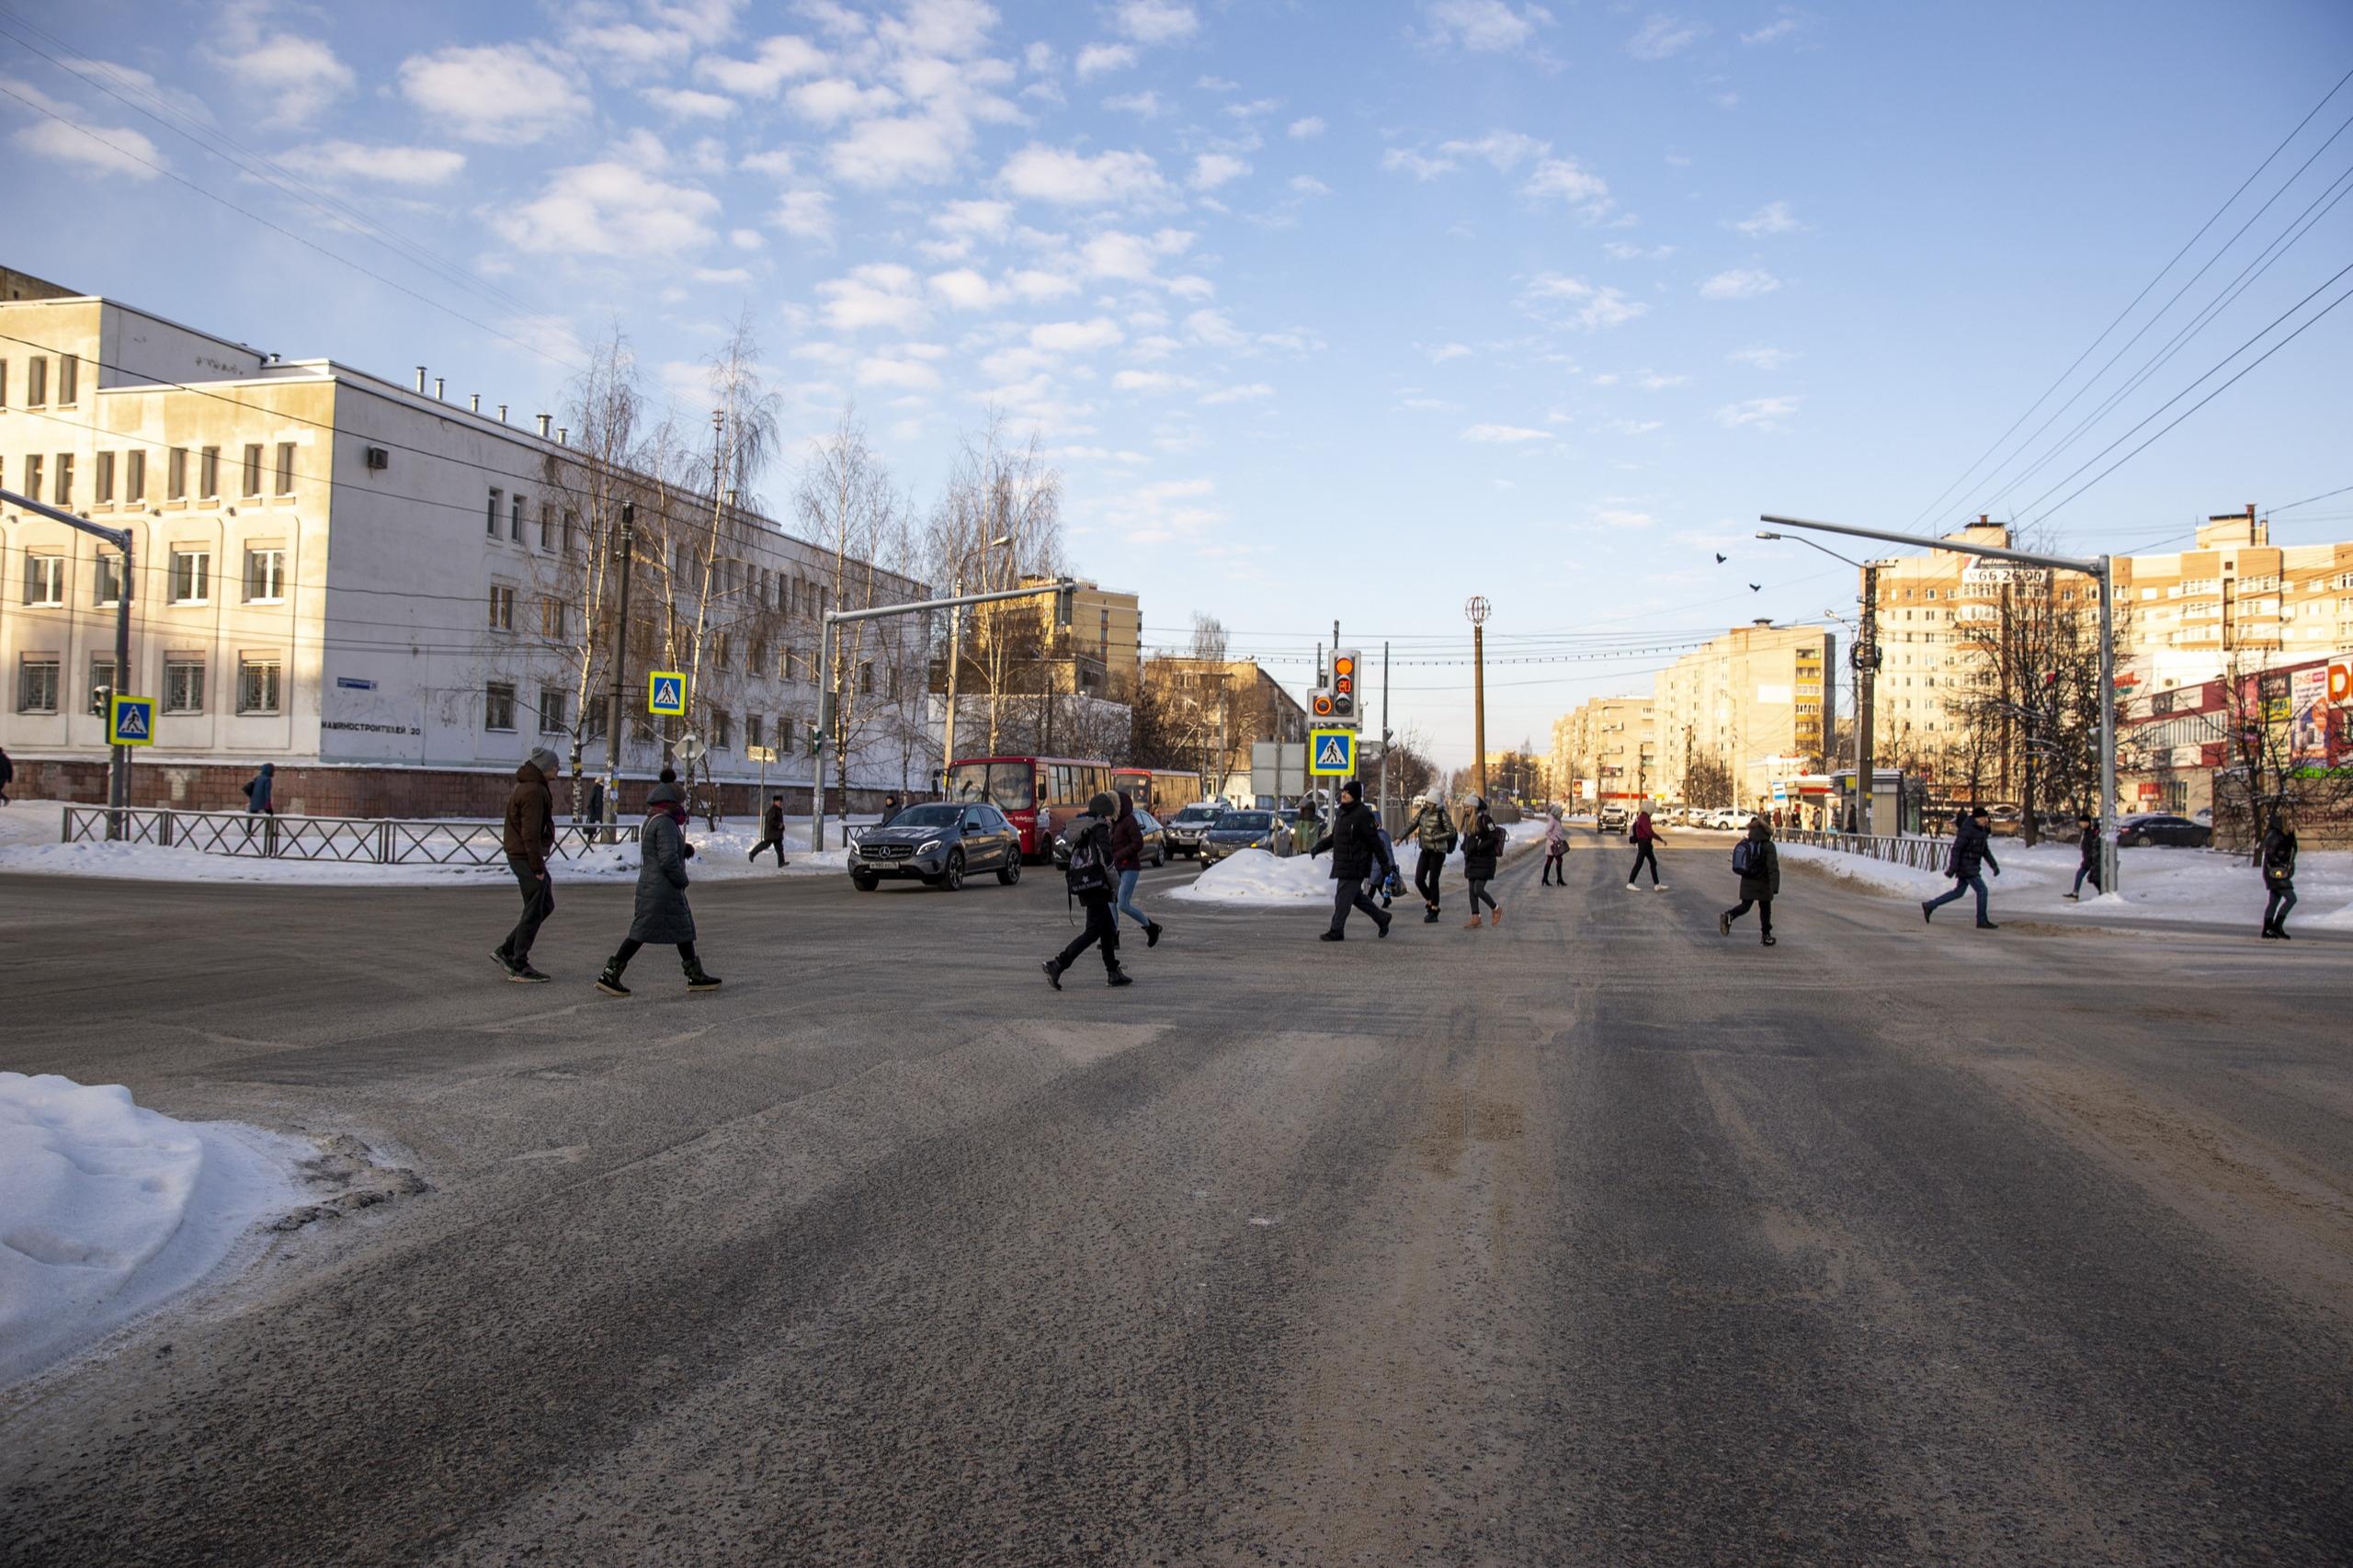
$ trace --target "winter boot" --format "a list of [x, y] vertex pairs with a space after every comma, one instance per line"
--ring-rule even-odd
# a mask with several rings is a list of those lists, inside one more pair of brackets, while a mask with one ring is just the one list
[[1777, 940], [1771, 934], [1765, 934], [1761, 938], [1761, 946], [1776, 946]]
[[698, 958], [687, 960], [683, 968], [689, 991], [717, 990], [722, 984], [722, 980], [706, 972]]
[[1934, 904], [1930, 902], [1923, 900], [1920, 905], [1925, 924], [1932, 924]]
[[1163, 928], [1157, 922], [1146, 924], [1145, 932], [1148, 949], [1155, 947], [1163, 933]]
[[1423, 923], [1433, 924], [1439, 922], [1440, 913], [1436, 907], [1426, 908]]
[[1042, 967], [1051, 985], [1057, 991], [1061, 991], [1060, 978], [1063, 971], [1063, 966], [1056, 960], [1051, 959], [1043, 962]]
[[1465, 928], [1481, 928], [1483, 923], [1483, 916], [1475, 912], [1466, 925]]
[[608, 962], [595, 983], [596, 988], [605, 994], [618, 997], [627, 997], [633, 994], [623, 983], [621, 966], [617, 959]]
[[1121, 968], [1115, 964], [1108, 967], [1107, 974], [1107, 985], [1112, 987], [1127, 986], [1133, 983], [1132, 978]]
[[1729, 937], [1731, 926], [1731, 916], [1728, 912], [1720, 914], [1719, 920], [1720, 934]]
[[1494, 909], [1489, 918], [1490, 925], [1494, 926], [1499, 926], [1501, 922], [1502, 910], [1499, 905]]

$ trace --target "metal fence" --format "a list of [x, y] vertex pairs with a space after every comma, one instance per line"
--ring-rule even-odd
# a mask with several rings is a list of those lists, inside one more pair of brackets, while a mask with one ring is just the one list
[[[503, 864], [503, 822], [494, 820], [343, 818], [165, 809], [65, 805], [61, 837], [63, 843], [119, 840], [234, 857], [384, 864]], [[640, 824], [599, 824], [558, 823], [556, 855], [577, 855], [599, 844], [637, 842]], [[109, 835], [109, 819], [121, 820], [120, 833]]]
[[1863, 835], [1802, 829], [1785, 829], [1778, 835], [1785, 841], [1826, 848], [1920, 869], [1942, 872], [1950, 854], [1950, 840], [1918, 836]]

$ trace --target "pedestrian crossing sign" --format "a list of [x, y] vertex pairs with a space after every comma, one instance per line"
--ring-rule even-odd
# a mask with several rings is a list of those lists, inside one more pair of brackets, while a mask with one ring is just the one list
[[653, 715], [684, 716], [686, 710], [684, 676], [678, 672], [650, 672], [648, 710]]
[[118, 746], [151, 745], [153, 742], [153, 700], [147, 698], [115, 695], [109, 702], [108, 744]]
[[1357, 770], [1356, 731], [1345, 729], [1318, 729], [1311, 732], [1309, 773], [1316, 777], [1353, 777]]

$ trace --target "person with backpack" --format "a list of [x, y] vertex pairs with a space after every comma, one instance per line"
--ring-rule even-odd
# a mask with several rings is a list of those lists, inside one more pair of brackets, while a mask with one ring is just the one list
[[1493, 912], [1492, 925], [1500, 926], [1501, 909], [1487, 888], [1498, 870], [1505, 837], [1502, 828], [1495, 823], [1483, 798], [1472, 796], [1468, 806], [1469, 824], [1462, 836], [1463, 866], [1472, 916], [1465, 928], [1478, 928], [1483, 925], [1482, 902]]
[[2101, 878], [2101, 835], [2098, 821], [2087, 812], [2079, 814], [2079, 864], [2075, 871], [2072, 890], [2062, 897], [2070, 902], [2079, 901], [2081, 887], [2088, 878], [2097, 893], [2105, 892]]
[[553, 750], [540, 746], [517, 771], [503, 821], [502, 847], [523, 899], [522, 917], [492, 955], [514, 982], [538, 983], [550, 978], [529, 965], [529, 952], [539, 929], [553, 910], [551, 878], [548, 861], [556, 835], [550, 778], [557, 774], [561, 764]]
[[272, 797], [274, 776], [274, 763], [264, 762], [255, 778], [243, 786], [243, 790], [248, 801], [247, 814], [275, 815]]
[[2298, 846], [2291, 815], [2284, 807], [2276, 812], [2263, 842], [2261, 855], [2262, 875], [2268, 895], [2262, 932], [2264, 939], [2291, 939], [2285, 928], [2285, 919], [2297, 902], [2293, 881]]
[[1108, 842], [1112, 870], [1117, 878], [1115, 914], [1126, 914], [1143, 928], [1148, 948], [1155, 947], [1164, 928], [1135, 906], [1134, 896], [1142, 867], [1143, 834], [1131, 792], [1123, 790], [1117, 792], [1117, 814], [1110, 826]]
[[1568, 848], [1568, 839], [1560, 806], [1555, 804], [1548, 807], [1544, 838], [1545, 857], [1541, 884], [1565, 887], [1564, 858]]
[[1965, 891], [1975, 890], [1978, 929], [1998, 929], [1989, 917], [1987, 890], [1982, 871], [1990, 869], [1997, 878], [2001, 870], [1991, 848], [1988, 809], [1980, 804], [1955, 817], [1953, 846], [1949, 855], [1947, 875], [1954, 880], [1954, 887], [1937, 898], [1921, 903], [1925, 922], [1932, 923], [1934, 910], [1961, 897]]
[[1062, 990], [1061, 978], [1088, 947], [1099, 944], [1109, 986], [1126, 986], [1133, 982], [1119, 964], [1120, 934], [1113, 911], [1114, 883], [1110, 841], [1112, 824], [1118, 812], [1118, 801], [1107, 790], [1093, 795], [1085, 812], [1073, 821], [1063, 834], [1071, 847], [1065, 873], [1066, 892], [1086, 914], [1084, 932], [1042, 966], [1052, 989]]
[[1410, 803], [1410, 814], [1402, 834], [1419, 845], [1414, 885], [1427, 905], [1423, 923], [1437, 923], [1440, 917], [1441, 878], [1444, 863], [1456, 846], [1459, 836], [1444, 807], [1425, 794], [1416, 794]]
[[1392, 907], [1395, 892], [1400, 890], [1400, 879], [1392, 838], [1386, 827], [1380, 823], [1378, 808], [1372, 810], [1379, 853], [1367, 884], [1367, 892], [1379, 900], [1384, 912]]
[[1636, 857], [1626, 883], [1628, 891], [1634, 891], [1643, 868], [1647, 862], [1653, 881], [1654, 891], [1663, 891], [1655, 852], [1655, 846], [1660, 837], [1648, 807], [1643, 807], [1637, 814], [1629, 829], [1629, 836], [1636, 844]]
[[1350, 778], [1340, 786], [1339, 801], [1327, 834], [1311, 854], [1332, 854], [1333, 907], [1330, 926], [1318, 940], [1336, 942], [1345, 940], [1346, 925], [1351, 909], [1361, 909], [1375, 921], [1380, 937], [1388, 936], [1392, 920], [1366, 894], [1365, 885], [1381, 854], [1377, 817], [1363, 802], [1361, 781]]
[[777, 866], [780, 869], [788, 864], [783, 854], [784, 839], [784, 797], [779, 793], [772, 797], [763, 814], [761, 837], [751, 849], [748, 858], [755, 863], [764, 851], [773, 848]]
[[1772, 902], [1779, 892], [1779, 862], [1769, 826], [1760, 815], [1751, 819], [1745, 837], [1733, 847], [1732, 868], [1739, 880], [1740, 903], [1719, 915], [1720, 933], [1728, 937], [1732, 922], [1747, 913], [1753, 905], [1758, 910], [1763, 946], [1777, 945], [1772, 931]]
[[646, 820], [641, 835], [641, 864], [630, 931], [594, 984], [600, 992], [623, 998], [632, 994], [621, 978], [629, 963], [644, 944], [676, 945], [689, 991], [713, 990], [723, 983], [703, 970], [696, 951], [696, 927], [685, 891], [690, 883], [685, 863], [695, 852], [683, 835], [688, 817], [685, 792], [673, 778], [665, 778], [648, 792]]

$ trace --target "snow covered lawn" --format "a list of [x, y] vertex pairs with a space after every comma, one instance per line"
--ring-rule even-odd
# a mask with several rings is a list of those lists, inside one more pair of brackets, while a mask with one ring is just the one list
[[0, 1388], [34, 1373], [157, 1306], [210, 1274], [254, 1226], [300, 1206], [295, 1164], [317, 1154], [308, 1144], [237, 1123], [185, 1123], [138, 1107], [121, 1085], [82, 1085], [59, 1075], [0, 1072]]
[[[0, 810], [0, 871], [173, 881], [210, 881], [380, 887], [511, 883], [512, 874], [503, 860], [492, 866], [318, 861], [222, 856], [194, 850], [106, 842], [63, 844], [58, 841], [63, 812], [56, 802], [19, 801]], [[688, 870], [697, 881], [777, 875], [843, 874], [846, 869], [839, 819], [828, 818], [829, 849], [818, 854], [806, 850], [811, 824], [806, 817], [788, 821], [785, 869], [778, 871], [770, 850], [756, 866], [746, 858], [760, 831], [752, 818], [730, 819], [714, 833], [690, 822], [687, 835], [699, 851]], [[622, 844], [560, 856], [554, 863], [557, 882], [633, 882], [640, 862], [635, 844]]]
[[[1250, 906], [1285, 906], [1304, 903], [1328, 904], [1332, 897], [1329, 858], [1299, 855], [1280, 858], [1265, 850], [1252, 849], [1237, 852], [1206, 869], [1193, 882], [1165, 895], [1175, 901], [1211, 903]], [[1505, 827], [1509, 846], [1542, 838], [1543, 824], [1540, 822], [1523, 822]], [[1400, 847], [1400, 858], [1409, 876], [1415, 852], [1410, 846]], [[1449, 858], [1449, 875], [1460, 878], [1460, 848]]]
[[[2251, 931], [2259, 924], [2267, 897], [2258, 873], [2239, 857], [2205, 850], [2153, 846], [2119, 851], [2120, 894], [2094, 898], [2087, 883], [2082, 903], [2065, 901], [2079, 857], [2073, 844], [2041, 844], [2031, 849], [1996, 839], [1993, 850], [2004, 874], [1986, 877], [1996, 921], [2006, 913], [2039, 918], [2128, 915], [2143, 918], [2227, 923], [2244, 921]], [[2305, 850], [2299, 857], [2297, 885], [2300, 902], [2289, 926], [2353, 930], [2353, 850]], [[1810, 864], [1869, 887], [1919, 899], [1933, 897], [1954, 885], [1946, 876], [1808, 846], [1783, 843], [1779, 851], [1790, 863]], [[1964, 918], [1974, 910], [1971, 897], [1948, 906], [1947, 915]]]

